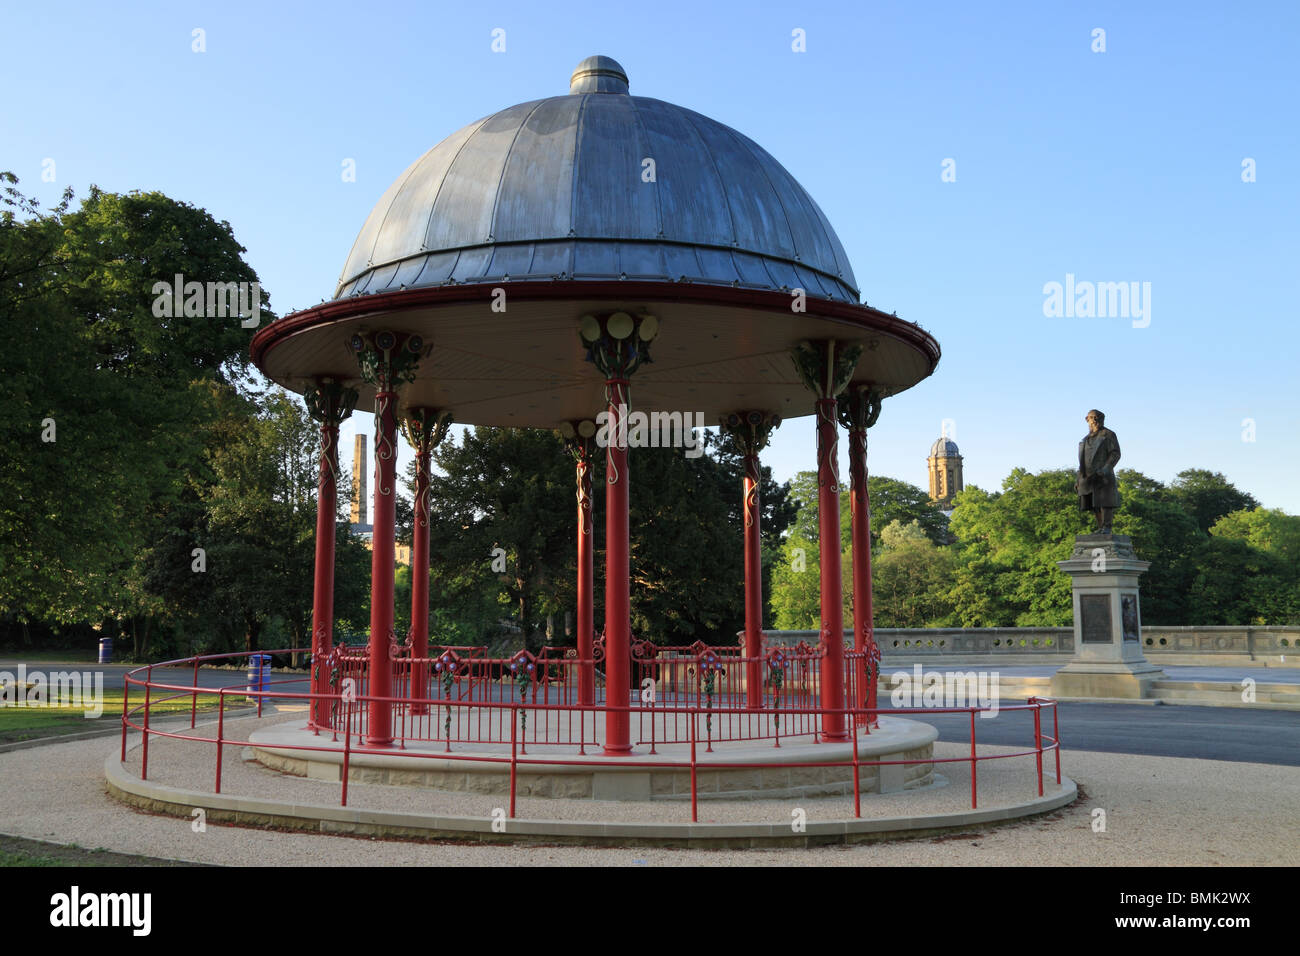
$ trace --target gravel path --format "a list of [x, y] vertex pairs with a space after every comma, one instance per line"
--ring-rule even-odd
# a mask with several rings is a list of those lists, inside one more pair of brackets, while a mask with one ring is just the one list
[[[188, 820], [151, 816], [122, 806], [105, 795], [101, 766], [113, 743], [99, 738], [0, 754], [0, 832], [92, 848], [220, 864], [333, 865], [865, 865], [1295, 865], [1300, 862], [1300, 775], [1291, 767], [1065, 751], [1062, 770], [1079, 782], [1083, 799], [1046, 817], [960, 834], [860, 846], [801, 850], [708, 851], [419, 844], [276, 832], [216, 825], [194, 834]], [[223, 792], [297, 795], [299, 801], [337, 805], [339, 785], [284, 777], [248, 762], [233, 747], [227, 754]], [[689, 806], [674, 802], [626, 805], [582, 801], [529, 799], [518, 802], [520, 817], [685, 821]], [[352, 784], [350, 805], [488, 815], [504, 798], [470, 794], [442, 795], [419, 790]], [[863, 799], [864, 815], [935, 813], [968, 805], [969, 780], [961, 764], [949, 764], [942, 771], [950, 783], [943, 788]], [[170, 741], [151, 742], [151, 780], [196, 789], [210, 789], [214, 760], [208, 746]], [[788, 819], [795, 805], [805, 809], [810, 820], [851, 814], [851, 800], [700, 802], [701, 820]], [[1032, 757], [980, 765], [981, 808], [1025, 797], [1034, 783]], [[1106, 832], [1093, 832], [1093, 808], [1106, 810]], [[229, 731], [246, 733], [255, 720], [228, 723]], [[957, 755], [961, 749], [938, 743], [935, 756]], [[138, 748], [128, 762], [138, 774]]]

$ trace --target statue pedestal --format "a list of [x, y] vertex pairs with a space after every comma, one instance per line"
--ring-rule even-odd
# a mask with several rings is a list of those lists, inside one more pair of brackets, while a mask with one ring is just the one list
[[1148, 698], [1153, 682], [1164, 677], [1162, 669], [1146, 660], [1142, 651], [1138, 579], [1151, 564], [1136, 557], [1129, 536], [1106, 534], [1077, 535], [1074, 550], [1069, 560], [1057, 562], [1061, 570], [1072, 577], [1075, 657], [1052, 677], [1053, 697]]

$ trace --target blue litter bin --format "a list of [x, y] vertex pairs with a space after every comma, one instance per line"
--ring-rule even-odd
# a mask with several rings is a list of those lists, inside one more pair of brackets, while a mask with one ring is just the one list
[[112, 663], [113, 642], [111, 638], [105, 637], [98, 640], [98, 664], [107, 664]]
[[[247, 690], [252, 691], [265, 691], [270, 679], [271, 659], [270, 654], [250, 654], [247, 676], [248, 685]], [[253, 701], [258, 698], [248, 698]]]

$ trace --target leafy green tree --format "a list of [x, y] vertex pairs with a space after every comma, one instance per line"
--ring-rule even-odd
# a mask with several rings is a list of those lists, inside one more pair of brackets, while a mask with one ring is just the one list
[[1195, 517], [1189, 513], [1175, 494], [1158, 482], [1136, 471], [1120, 470], [1117, 474], [1123, 506], [1115, 515], [1114, 528], [1116, 533], [1130, 536], [1137, 555], [1152, 564], [1141, 580], [1142, 618], [1149, 623], [1174, 624], [1189, 621], [1188, 594], [1199, 553], [1207, 537], [1197, 526]]
[[817, 545], [798, 530], [790, 531], [783, 545], [781, 555], [772, 572], [771, 604], [776, 628], [786, 630], [818, 629], [820, 591]]
[[[508, 595], [516, 620], [533, 648], [541, 644], [538, 634], [547, 615], [573, 606], [575, 547], [574, 465], [558, 436], [551, 431], [478, 427], [466, 431], [459, 442], [451, 435], [433, 452], [436, 468], [431, 476], [431, 566], [444, 598], [449, 587], [468, 607], [485, 607], [484, 598], [465, 593], [466, 585], [485, 586], [490, 579]], [[504, 572], [492, 567], [495, 558]]]
[[[874, 550], [880, 546], [880, 530], [895, 519], [905, 524], [915, 521], [935, 544], [949, 544], [948, 519], [921, 488], [900, 480], [883, 476], [868, 475], [868, 492], [871, 514], [871, 545]], [[789, 526], [814, 543], [819, 539], [817, 472], [803, 471], [796, 474], [791, 483], [789, 500], [798, 508]], [[851, 487], [848, 480], [841, 482], [840, 503], [841, 541], [851, 542]]]
[[704, 432], [704, 454], [688, 459], [681, 449], [634, 449], [631, 455], [631, 548], [633, 633], [661, 644], [689, 644], [699, 639], [712, 644], [734, 644], [743, 625], [743, 529], [739, 507], [739, 476], [718, 463], [717, 436]]
[[1294, 572], [1279, 555], [1253, 547], [1244, 541], [1227, 537], [1212, 537], [1202, 546], [1189, 597], [1189, 611], [1192, 620], [1201, 625], [1285, 624], [1300, 621], [1300, 609]]
[[877, 626], [912, 628], [944, 624], [952, 613], [951, 590], [957, 562], [955, 549], [934, 544], [916, 519], [905, 525], [896, 520], [883, 527], [881, 534], [882, 544], [880, 553], [873, 561], [873, 611]]
[[1234, 511], [1220, 518], [1210, 529], [1211, 535], [1218, 538], [1228, 538], [1244, 541], [1251, 546], [1278, 556], [1294, 568], [1300, 569], [1300, 516], [1289, 515], [1279, 509], [1258, 508]]
[[159, 610], [158, 596], [149, 594], [138, 557], [146, 548], [177, 530], [166, 524], [180, 514], [186, 474], [202, 460], [201, 432], [211, 415], [210, 397], [200, 382], [242, 370], [249, 333], [234, 316], [228, 322], [163, 320], [153, 314], [153, 283], [190, 271], [191, 278], [257, 281], [225, 224], [216, 224], [205, 212], [155, 193], [117, 196], [94, 189], [78, 210], [70, 211], [70, 192], [58, 207], [43, 213], [17, 192], [13, 175], [3, 173], [5, 213], [0, 218], [0, 321], [10, 346], [0, 358], [0, 372], [15, 397], [0, 414], [0, 442], [7, 464], [0, 472], [0, 608], [22, 619], [101, 621], [138, 631], [138, 617], [148, 620]]
[[1233, 512], [1259, 507], [1259, 502], [1252, 496], [1239, 490], [1221, 473], [1200, 469], [1187, 469], [1180, 472], [1171, 484], [1170, 489], [1174, 498], [1191, 514], [1201, 531], [1207, 533], [1219, 519]]
[[964, 626], [1049, 626], [1070, 624], [1072, 613], [1070, 581], [1054, 563], [1069, 556], [1075, 535], [1088, 531], [1089, 522], [1078, 508], [1074, 485], [1074, 472], [1062, 469], [1032, 474], [1018, 467], [1004, 480], [1002, 493], [990, 495], [972, 485], [957, 496], [950, 526], [960, 547], [961, 567], [954, 585], [955, 617]]
[[[950, 543], [949, 518], [930, 500], [927, 492], [915, 485], [889, 477], [869, 475], [867, 484], [871, 511], [873, 549], [881, 546], [881, 531], [892, 522], [909, 525], [914, 523], [933, 544], [942, 545]], [[841, 508], [844, 522], [850, 520], [847, 505], [842, 503]]]

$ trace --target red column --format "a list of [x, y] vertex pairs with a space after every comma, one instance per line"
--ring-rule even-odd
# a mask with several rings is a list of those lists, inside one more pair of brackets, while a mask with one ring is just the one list
[[[393, 641], [395, 548], [396, 416], [397, 392], [383, 391], [375, 395], [375, 460], [372, 550], [372, 585], [368, 680], [368, 695], [374, 697], [392, 696], [392, 660], [390, 646]], [[392, 743], [392, 704], [372, 699], [369, 703], [366, 743], [372, 746], [385, 746]]]
[[[591, 452], [591, 436], [577, 433], [570, 443], [576, 463], [577, 506], [577, 649], [579, 657], [578, 684], [578, 703], [582, 706], [593, 706], [595, 701], [595, 688], [593, 651], [594, 629], [594, 552], [593, 491]], [[594, 430], [592, 422], [581, 422], [578, 428]]]
[[[606, 647], [606, 706], [624, 707], [629, 704], [630, 682], [630, 577], [629, 477], [624, 416], [628, 413], [628, 383], [627, 379], [608, 379], [607, 383], [609, 439], [607, 449], [606, 484], [606, 576], [605, 625]], [[631, 753], [630, 722], [628, 711], [607, 710], [605, 754], [618, 756]]]
[[822, 738], [829, 743], [848, 740], [844, 714], [836, 712], [845, 708], [843, 638], [843, 624], [838, 463], [838, 430], [835, 398], [827, 398], [816, 401], [818, 456], [819, 557], [822, 655], [820, 674], [820, 697], [823, 710]]
[[[655, 316], [617, 311], [604, 316], [586, 315], [581, 318], [579, 333], [587, 351], [587, 358], [604, 374], [607, 405], [605, 429], [607, 452], [606, 485], [606, 591], [605, 612], [606, 718], [604, 754], [618, 757], [631, 753], [630, 716], [626, 710], [611, 710], [631, 706], [629, 519], [629, 482], [626, 425], [629, 397], [629, 377], [649, 356], [649, 344], [658, 332], [658, 320]], [[595, 438], [600, 445], [602, 434], [598, 432]]]
[[[402, 432], [416, 454], [416, 475], [414, 491], [414, 518], [411, 573], [412, 587], [410, 650], [412, 659], [421, 661], [428, 656], [429, 591], [428, 586], [429, 556], [429, 474], [431, 453], [445, 435], [451, 423], [451, 414], [428, 408], [415, 408], [408, 411], [401, 422]], [[411, 664], [410, 695], [416, 702], [412, 704], [412, 714], [428, 714], [428, 705], [422, 701], [427, 697], [428, 665], [422, 662]]]
[[819, 553], [821, 636], [820, 696], [822, 709], [822, 739], [833, 742], [848, 740], [844, 710], [846, 706], [844, 656], [839, 504], [837, 397], [850, 382], [863, 349], [862, 345], [845, 345], [834, 340], [800, 342], [793, 352], [795, 366], [803, 382], [816, 397], [819, 500]]
[[[328, 693], [325, 659], [332, 649], [332, 623], [334, 599], [336, 482], [338, 425], [328, 422], [322, 426], [322, 448], [318, 496], [313, 604], [312, 669], [311, 692], [318, 694]], [[327, 724], [330, 708], [328, 700], [315, 699], [310, 708], [310, 725], [315, 728]]]
[[[867, 484], [865, 428], [850, 429], [851, 523], [853, 580], [854, 650], [865, 656], [855, 661], [855, 707], [863, 708], [874, 704], [874, 681], [868, 682], [868, 672], [875, 669], [866, 667], [865, 654], [874, 645], [873, 634], [869, 501]], [[868, 722], [864, 718], [859, 718], [860, 725]]]
[[[417, 450], [417, 468], [414, 492], [414, 515], [411, 578], [412, 585], [410, 657], [421, 660], [428, 657], [429, 573], [429, 530], [428, 489], [430, 458], [430, 450], [427, 446]], [[426, 685], [427, 667], [422, 663], [412, 663], [410, 691], [411, 697], [420, 702], [412, 705], [412, 714], [427, 714], [427, 704], [422, 702], [427, 695]]]
[[744, 504], [745, 643], [746, 671], [746, 707], [756, 709], [762, 707], [762, 582], [759, 489], [761, 474], [757, 449], [745, 455]]
[[[860, 656], [855, 658], [853, 707], [871, 710], [876, 706], [877, 663], [879, 655], [874, 641], [873, 624], [870, 537], [870, 507], [868, 486], [867, 429], [876, 423], [881, 409], [882, 394], [869, 384], [853, 384], [839, 400], [840, 422], [850, 431], [851, 525], [853, 576], [854, 651]], [[863, 715], [858, 718], [858, 726], [867, 727], [870, 719]]]
[[763, 607], [761, 549], [761, 507], [759, 486], [761, 481], [759, 453], [767, 444], [771, 433], [780, 423], [780, 416], [760, 411], [753, 410], [731, 413], [720, 422], [721, 431], [733, 441], [743, 457], [745, 472], [743, 482], [745, 607], [744, 655], [746, 659], [746, 707], [756, 709], [762, 707], [763, 659], [762, 611]]
[[[375, 468], [373, 502], [371, 613], [367, 697], [391, 697], [393, 688], [394, 603], [396, 452], [398, 383], [413, 381], [416, 367], [425, 350], [423, 340], [417, 335], [381, 331], [374, 333], [355, 333], [350, 344], [356, 353], [363, 378], [375, 385]], [[392, 704], [384, 701], [369, 700], [365, 743], [378, 748], [392, 743]]]
[[[356, 392], [331, 379], [321, 379], [304, 394], [310, 416], [321, 423], [321, 443], [313, 593], [311, 693], [325, 695], [334, 691], [328, 684], [329, 676], [325, 661], [332, 648], [338, 460], [337, 443], [339, 423], [350, 415], [357, 398]], [[313, 728], [328, 726], [331, 702], [316, 698], [309, 708], [308, 725]]]

